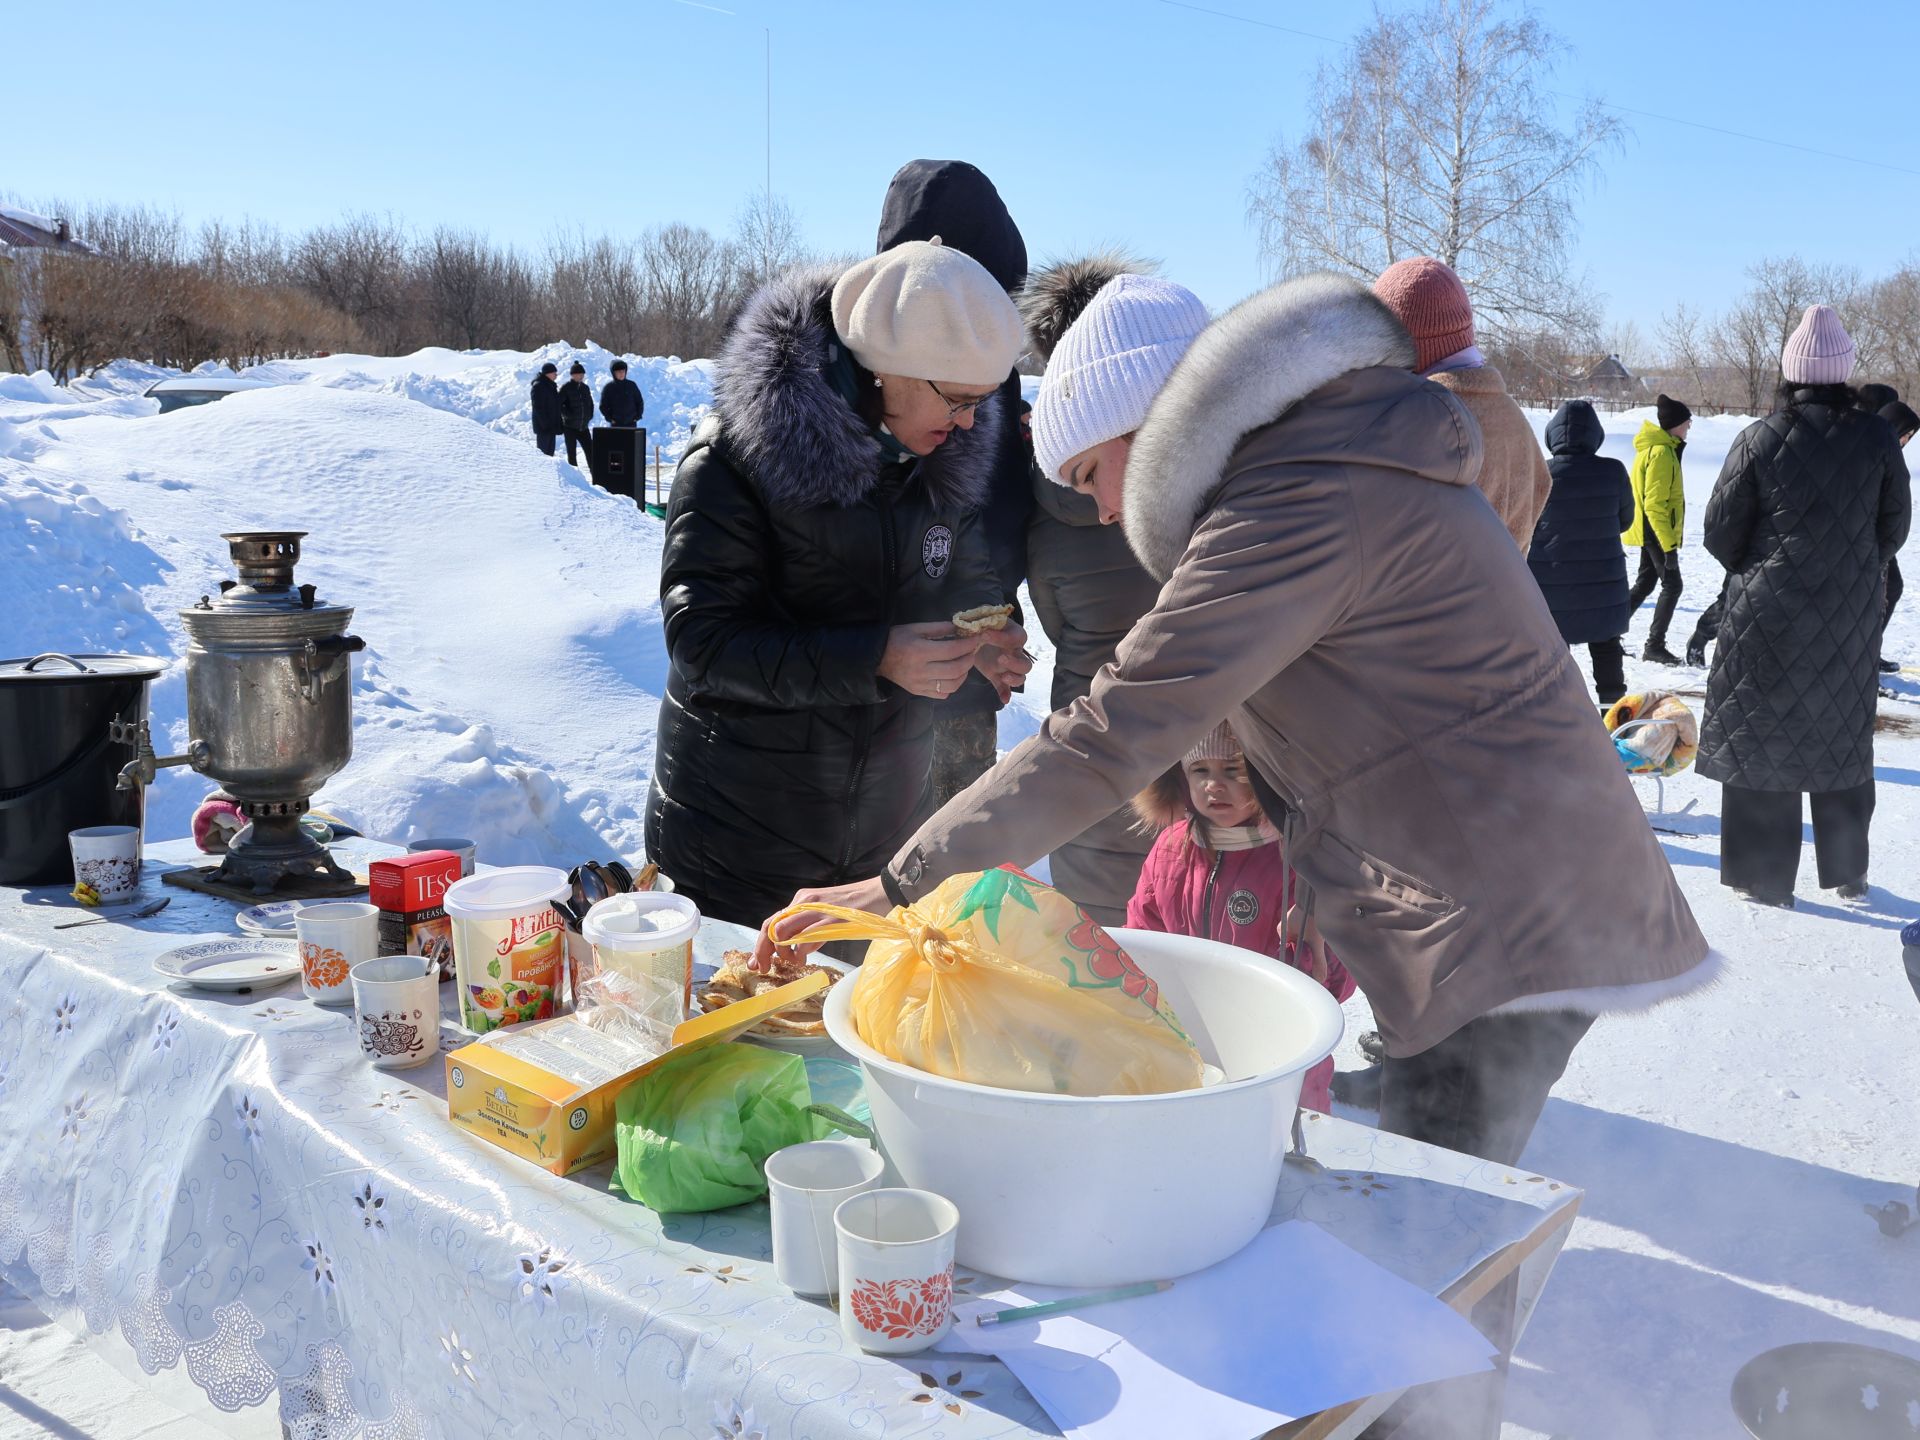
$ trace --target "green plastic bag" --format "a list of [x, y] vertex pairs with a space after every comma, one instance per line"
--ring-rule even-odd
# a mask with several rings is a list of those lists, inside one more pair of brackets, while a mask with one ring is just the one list
[[629, 1197], [660, 1213], [702, 1212], [745, 1203], [767, 1193], [763, 1167], [768, 1156], [786, 1146], [822, 1138], [833, 1128], [813, 1105], [804, 1060], [797, 1055], [735, 1041], [697, 1051], [671, 1061], [626, 1088], [617, 1099], [617, 1162], [614, 1181]]

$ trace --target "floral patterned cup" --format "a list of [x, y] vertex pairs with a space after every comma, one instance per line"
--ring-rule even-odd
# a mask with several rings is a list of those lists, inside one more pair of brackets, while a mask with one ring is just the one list
[[132, 900], [138, 888], [141, 871], [141, 836], [138, 828], [131, 826], [99, 826], [77, 829], [69, 833], [75, 881], [90, 886], [102, 904], [116, 904]]
[[835, 1211], [842, 1329], [855, 1344], [871, 1353], [906, 1354], [928, 1349], [950, 1329], [954, 1255], [959, 1213], [951, 1201], [927, 1191], [899, 1188], [871, 1190], [843, 1201]]
[[353, 1003], [350, 968], [378, 955], [378, 909], [372, 904], [358, 902], [303, 904], [295, 914], [295, 927], [302, 967], [304, 993], [320, 1005], [343, 1005]]
[[376, 1069], [405, 1070], [424, 1063], [439, 1053], [439, 996], [437, 967], [420, 956], [381, 956], [352, 966], [350, 980], [360, 1048]]

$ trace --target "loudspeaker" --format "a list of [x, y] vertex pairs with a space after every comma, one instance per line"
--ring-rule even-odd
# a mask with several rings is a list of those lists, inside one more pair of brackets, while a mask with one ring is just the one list
[[589, 460], [594, 483], [613, 493], [637, 499], [645, 461], [647, 432], [644, 427], [624, 428], [602, 426], [592, 430]]

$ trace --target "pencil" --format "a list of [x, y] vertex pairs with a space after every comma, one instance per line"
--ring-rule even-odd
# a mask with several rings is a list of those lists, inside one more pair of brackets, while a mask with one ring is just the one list
[[1045, 1317], [1091, 1306], [1165, 1291], [1172, 1287], [1173, 1281], [1162, 1280], [1131, 1285], [1048, 1302], [982, 1314], [975, 1318], [975, 1324], [982, 1326]]

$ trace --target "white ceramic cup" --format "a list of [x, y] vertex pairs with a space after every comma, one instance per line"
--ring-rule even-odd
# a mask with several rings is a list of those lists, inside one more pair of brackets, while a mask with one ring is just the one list
[[302, 968], [304, 994], [322, 1006], [352, 1004], [351, 968], [378, 955], [378, 908], [365, 902], [304, 903], [295, 914], [295, 928]]
[[444, 850], [459, 855], [462, 878], [475, 874], [476, 852], [475, 841], [457, 838], [437, 838], [409, 842], [407, 848], [410, 853], [421, 853]]
[[87, 883], [98, 895], [102, 904], [122, 903], [132, 899], [137, 891], [141, 870], [141, 836], [138, 828], [130, 826], [99, 826], [76, 829], [69, 834], [75, 881]]
[[801, 1296], [824, 1296], [837, 1293], [838, 1249], [834, 1217], [840, 1202], [878, 1187], [885, 1164], [880, 1154], [866, 1143], [829, 1140], [791, 1145], [773, 1153], [766, 1161], [774, 1265], [777, 1281]]
[[943, 1337], [951, 1326], [953, 1265], [959, 1212], [950, 1200], [931, 1192], [904, 1188], [873, 1189], [845, 1199], [835, 1210], [842, 1329], [861, 1349], [874, 1353], [905, 1354], [925, 1350]]
[[356, 1029], [361, 1050], [377, 1069], [406, 1070], [434, 1058], [440, 1050], [438, 968], [420, 956], [387, 956], [365, 960], [351, 967], [350, 979]]

